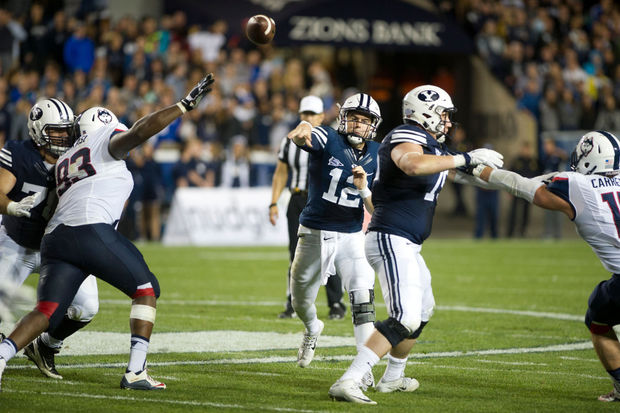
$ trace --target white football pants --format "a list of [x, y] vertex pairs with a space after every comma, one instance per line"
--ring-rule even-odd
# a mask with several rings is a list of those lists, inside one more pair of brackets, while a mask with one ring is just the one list
[[368, 263], [364, 254], [364, 236], [362, 232], [350, 233], [343, 233], [311, 229], [300, 225], [298, 233], [299, 238], [293, 262], [291, 268], [291, 281], [292, 303], [294, 310], [306, 326], [318, 317], [315, 302], [321, 284], [325, 284], [329, 275], [337, 274], [341, 277], [343, 286], [348, 293], [357, 290], [370, 290], [374, 288], [375, 273]]
[[418, 329], [422, 321], [427, 322], [432, 315], [435, 303], [431, 285], [431, 275], [421, 255], [421, 246], [399, 236], [374, 231], [370, 231], [366, 234], [365, 243], [365, 250], [368, 261], [378, 274], [382, 292], [389, 316], [397, 320], [412, 332]]
[[[1, 290], [0, 301], [4, 301], [8, 304], [30, 274], [39, 272], [41, 260], [39, 251], [22, 247], [7, 235], [5, 227], [0, 225], [0, 292]], [[98, 312], [98, 290], [96, 278], [91, 275], [84, 280], [67, 311], [67, 316], [72, 320], [84, 322], [90, 321]]]

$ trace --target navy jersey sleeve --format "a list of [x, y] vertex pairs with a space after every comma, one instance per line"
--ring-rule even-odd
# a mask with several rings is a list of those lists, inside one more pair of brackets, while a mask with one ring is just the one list
[[15, 156], [19, 157], [19, 151], [15, 151], [14, 149], [16, 145], [17, 141], [7, 141], [4, 147], [0, 151], [0, 166], [10, 172], [15, 176], [17, 176], [17, 172], [15, 170], [14, 163], [16, 166], [20, 162], [14, 162], [13, 158], [15, 153]]
[[566, 201], [570, 203], [569, 190], [569, 182], [568, 177], [562, 176], [554, 177], [547, 187], [548, 190], [554, 194], [560, 197]]
[[428, 140], [426, 132], [413, 125], [401, 125], [393, 130], [391, 133], [391, 144], [396, 145], [402, 143], [411, 143], [420, 145], [426, 147], [430, 147]]
[[312, 129], [311, 138], [311, 147], [304, 145], [299, 147], [303, 150], [313, 153], [322, 153], [326, 147], [329, 131], [326, 127], [321, 126]]

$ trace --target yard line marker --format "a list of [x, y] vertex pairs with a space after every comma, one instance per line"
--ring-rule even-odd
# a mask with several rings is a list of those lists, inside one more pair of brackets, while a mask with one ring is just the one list
[[262, 405], [249, 405], [229, 404], [210, 402], [189, 401], [158, 398], [153, 399], [145, 398], [139, 398], [124, 396], [118, 396], [98, 395], [87, 393], [50, 392], [48, 391], [40, 392], [17, 390], [2, 388], [3, 393], [11, 393], [34, 394], [49, 396], [100, 399], [135, 401], [142, 403], [150, 402], [160, 404], [186, 405], [191, 406], [209, 407], [251, 410], [265, 410], [283, 412], [296, 412], [305, 413], [324, 412], [317, 410], [298, 409], [292, 408], [281, 408]]

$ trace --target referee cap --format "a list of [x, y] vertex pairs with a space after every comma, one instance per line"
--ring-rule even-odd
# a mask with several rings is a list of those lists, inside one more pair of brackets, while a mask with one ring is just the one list
[[311, 112], [317, 114], [323, 113], [323, 103], [321, 99], [316, 96], [310, 95], [302, 98], [300, 102], [299, 113], [307, 112]]

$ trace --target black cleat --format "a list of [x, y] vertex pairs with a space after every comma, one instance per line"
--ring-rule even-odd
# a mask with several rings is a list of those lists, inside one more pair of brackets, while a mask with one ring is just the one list
[[283, 319], [291, 318], [295, 318], [296, 316], [296, 314], [292, 307], [288, 306], [287, 307], [284, 311], [279, 314], [278, 313], [278, 318]]
[[340, 320], [344, 318], [346, 311], [346, 307], [341, 303], [335, 303], [330, 309], [329, 313], [328, 318], [332, 320]]
[[54, 356], [60, 351], [58, 349], [54, 349], [47, 346], [42, 342], [40, 336], [24, 348], [24, 353], [29, 359], [35, 363], [41, 372], [46, 376], [55, 379], [62, 379], [63, 377], [59, 374], [55, 368]]

